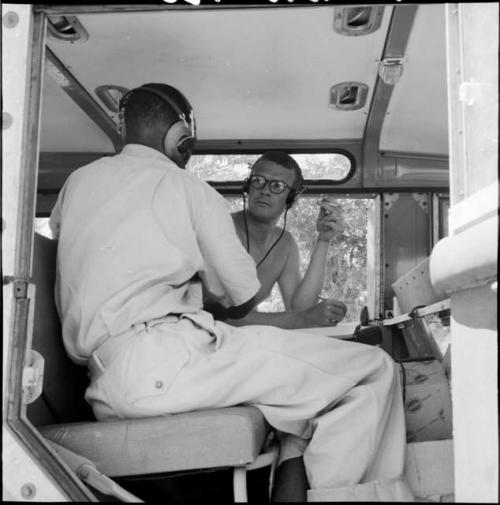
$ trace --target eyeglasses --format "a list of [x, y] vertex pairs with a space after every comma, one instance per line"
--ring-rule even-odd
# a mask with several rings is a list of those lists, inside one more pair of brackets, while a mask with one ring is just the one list
[[288, 185], [283, 181], [274, 179], [270, 180], [261, 175], [254, 174], [249, 177], [250, 186], [256, 189], [260, 189], [264, 188], [267, 183], [269, 183], [269, 188], [272, 193], [276, 194], [280, 194], [287, 188], [294, 189]]

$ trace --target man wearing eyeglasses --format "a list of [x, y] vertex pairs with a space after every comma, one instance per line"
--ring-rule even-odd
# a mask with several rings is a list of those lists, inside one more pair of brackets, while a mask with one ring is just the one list
[[[274, 285], [278, 283], [286, 311], [282, 312], [261, 312], [254, 310], [245, 317], [230, 323], [236, 325], [259, 324], [268, 324], [286, 328], [299, 328], [325, 326], [334, 326], [345, 317], [346, 305], [339, 300], [329, 299], [318, 303], [324, 280], [327, 255], [330, 242], [334, 235], [342, 232], [343, 226], [339, 211], [326, 202], [320, 202], [321, 208], [316, 225], [318, 233], [317, 239], [306, 274], [302, 277], [300, 271], [300, 259], [298, 246], [291, 233], [285, 229], [287, 213], [303, 189], [303, 179], [300, 167], [292, 157], [283, 151], [270, 151], [265, 153], [254, 163], [249, 177], [244, 184], [244, 194], [248, 195], [248, 207], [245, 200], [243, 210], [232, 214], [236, 230], [241, 242], [255, 261], [261, 286], [256, 298], [258, 304], [269, 296]], [[283, 227], [276, 226], [283, 213], [285, 218]]]

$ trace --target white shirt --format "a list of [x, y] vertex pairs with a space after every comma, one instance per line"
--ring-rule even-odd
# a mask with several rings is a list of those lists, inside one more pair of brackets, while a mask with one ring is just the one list
[[107, 338], [127, 329], [134, 323], [143, 322], [169, 314], [189, 314], [201, 316], [202, 302], [201, 278], [210, 292], [217, 296], [225, 307], [240, 305], [254, 296], [260, 287], [253, 259], [247, 254], [237, 236], [224, 198], [206, 183], [176, 165], [160, 152], [142, 145], [128, 143], [118, 155], [102, 158], [73, 172], [62, 189], [50, 218], [50, 225], [58, 242], [58, 253], [56, 283], [56, 301], [62, 321], [63, 337], [66, 349], [73, 360], [83, 364], [91, 353]]

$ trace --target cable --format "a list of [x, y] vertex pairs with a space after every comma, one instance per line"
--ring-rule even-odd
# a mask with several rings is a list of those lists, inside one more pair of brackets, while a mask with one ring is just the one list
[[[257, 270], [264, 261], [268, 256], [272, 250], [277, 244], [281, 239], [285, 231], [286, 227], [286, 222], [287, 218], [288, 206], [285, 211], [283, 228], [277, 240], [273, 243], [264, 256], [256, 265]], [[246, 238], [246, 249], [249, 254], [249, 235], [247, 222], [246, 215], [246, 202], [245, 193], [243, 193], [243, 201], [244, 205], [243, 210], [244, 223]]]
[[286, 209], [284, 219], [284, 223], [282, 231], [278, 238], [272, 245], [267, 252], [263, 258], [257, 263], [256, 268], [260, 268], [259, 267], [267, 257], [275, 246], [276, 246], [281, 239], [285, 231], [286, 225], [286, 218], [288, 210], [289, 209]]

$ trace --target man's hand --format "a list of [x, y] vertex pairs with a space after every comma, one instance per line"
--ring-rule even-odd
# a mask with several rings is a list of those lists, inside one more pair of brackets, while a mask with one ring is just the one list
[[333, 299], [327, 299], [309, 309], [295, 313], [297, 317], [297, 328], [334, 326], [344, 318], [347, 311], [346, 305], [341, 301]]
[[320, 210], [317, 221], [316, 226], [318, 233], [318, 240], [323, 241], [329, 241], [333, 238], [335, 234], [339, 234], [343, 232], [345, 228], [342, 217], [342, 213], [338, 206], [334, 205], [324, 199], [319, 202]]

